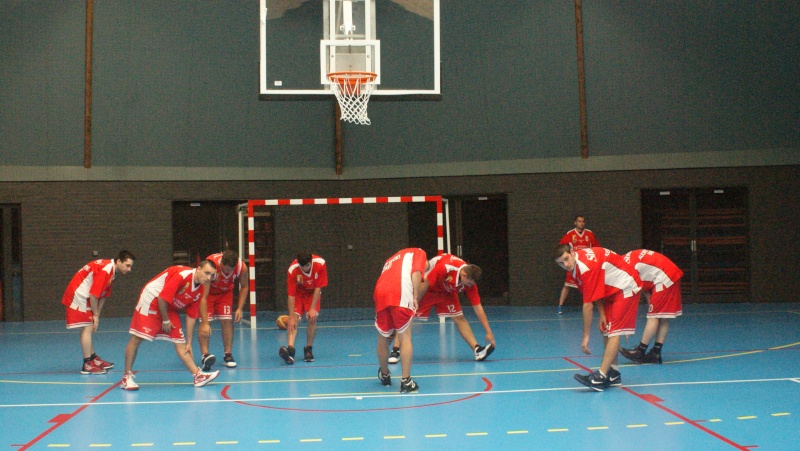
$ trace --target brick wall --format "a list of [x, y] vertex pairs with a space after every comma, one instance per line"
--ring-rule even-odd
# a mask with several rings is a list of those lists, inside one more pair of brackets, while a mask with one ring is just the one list
[[[571, 227], [574, 214], [583, 214], [603, 245], [621, 252], [641, 246], [640, 188], [743, 186], [749, 187], [752, 302], [782, 302], [794, 300], [794, 287], [800, 283], [796, 269], [800, 246], [796, 230], [800, 218], [800, 166], [768, 167], [521, 175], [502, 176], [297, 182], [72, 182], [0, 183], [0, 203], [22, 205], [22, 223], [25, 320], [52, 320], [64, 318], [59, 300], [68, 281], [81, 266], [94, 258], [91, 251], [97, 250], [102, 258], [111, 258], [123, 247], [138, 255], [132, 274], [118, 279], [103, 313], [108, 316], [129, 316], [142, 285], [172, 263], [171, 202], [178, 200], [232, 200], [252, 198], [346, 197], [350, 196], [507, 193], [509, 237], [509, 303], [513, 305], [555, 305], [564, 273], [551, 262], [550, 253], [555, 242]], [[368, 304], [372, 282], [353, 282], [357, 273], [377, 271], [385, 258], [401, 247], [407, 230], [403, 209], [315, 207], [300, 215], [290, 227], [305, 228], [324, 221], [339, 224], [306, 242], [281, 235], [277, 242], [277, 269], [281, 275], [299, 247], [323, 254], [338, 271], [330, 278], [340, 286], [329, 290], [350, 305]], [[345, 244], [352, 241], [356, 249], [350, 252], [328, 248], [328, 234], [337, 234]], [[283, 297], [282, 279], [279, 275], [276, 291]]]

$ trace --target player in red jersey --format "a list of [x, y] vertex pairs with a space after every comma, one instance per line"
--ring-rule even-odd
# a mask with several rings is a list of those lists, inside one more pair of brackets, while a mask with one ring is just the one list
[[114, 367], [114, 363], [105, 361], [96, 354], [93, 345], [92, 334], [96, 332], [99, 325], [100, 314], [106, 298], [110, 296], [112, 289], [112, 285], [117, 273], [124, 275], [131, 271], [135, 256], [127, 250], [121, 250], [114, 260], [95, 260], [84, 265], [73, 277], [61, 299], [66, 311], [66, 329], [81, 329], [80, 342], [83, 358], [81, 374], [105, 374], [107, 370]]
[[593, 313], [593, 304], [597, 303], [600, 315], [599, 328], [604, 337], [604, 352], [600, 369], [590, 375], [576, 374], [574, 379], [596, 391], [603, 391], [607, 386], [621, 386], [621, 376], [617, 368], [617, 355], [620, 345], [620, 335], [632, 335], [635, 331], [635, 324], [642, 282], [637, 271], [620, 256], [610, 250], [598, 247], [573, 251], [565, 244], [559, 244], [554, 251], [555, 263], [572, 274], [583, 297], [583, 330], [582, 351], [587, 354], [591, 353], [588, 347]]
[[[437, 316], [451, 318], [455, 324], [461, 336], [474, 352], [475, 360], [483, 361], [494, 351], [496, 343], [486, 315], [481, 303], [477, 283], [481, 279], [482, 271], [477, 265], [466, 263], [463, 259], [451, 254], [443, 254], [433, 258], [429, 262], [430, 269], [425, 276], [429, 285], [416, 313], [415, 318], [426, 322], [431, 310], [435, 309]], [[470, 302], [477, 317], [486, 332], [485, 338], [488, 342], [485, 346], [481, 346], [477, 341], [471, 328], [462, 311], [458, 293], [464, 293]], [[394, 347], [391, 355], [399, 351]]]
[[391, 378], [388, 366], [389, 347], [396, 335], [401, 350], [400, 357], [402, 375], [400, 393], [418, 392], [418, 386], [411, 377], [411, 366], [413, 355], [411, 333], [414, 314], [428, 286], [424, 276], [429, 267], [425, 251], [418, 248], [408, 248], [397, 252], [385, 262], [373, 295], [376, 309], [375, 326], [378, 332], [377, 353], [379, 364], [378, 378], [384, 387], [391, 385]]
[[[230, 369], [238, 366], [232, 354], [233, 334], [233, 322], [239, 322], [242, 317], [242, 311], [249, 292], [249, 277], [248, 268], [235, 251], [227, 250], [221, 253], [209, 255], [206, 260], [214, 262], [218, 270], [211, 283], [207, 301], [209, 320], [218, 319], [221, 325], [224, 350], [223, 364]], [[186, 333], [187, 343], [190, 348], [195, 322], [199, 315], [199, 303], [194, 303], [186, 307]], [[201, 362], [203, 371], [208, 372], [216, 361], [216, 357], [209, 352], [209, 339], [198, 336], [202, 357]], [[239, 288], [235, 317], [233, 314], [233, 289], [237, 283]]]
[[[642, 291], [649, 295], [649, 304], [646, 323], [640, 344], [637, 348], [630, 349], [620, 348], [621, 354], [635, 363], [662, 363], [661, 351], [668, 333], [670, 320], [682, 315], [682, 304], [680, 282], [683, 272], [667, 257], [657, 252], [645, 249], [641, 249], [628, 252], [622, 258], [637, 270], [643, 283]], [[647, 349], [654, 336], [656, 340], [653, 347], [648, 353]]]
[[[566, 233], [559, 242], [559, 244], [568, 244], [572, 250], [577, 250], [600, 246], [595, 236], [591, 230], [585, 228], [586, 222], [585, 217], [581, 215], [576, 215], [574, 222], [575, 228]], [[569, 288], [578, 288], [575, 282], [571, 277], [568, 271], [559, 299], [559, 303], [557, 312], [559, 315], [563, 313], [562, 307], [566, 300], [569, 292]]]
[[[125, 374], [120, 384], [120, 388], [126, 390], [138, 390], [139, 386], [134, 380], [133, 367], [142, 340], [166, 340], [174, 343], [176, 354], [193, 376], [195, 387], [204, 386], [218, 376], [219, 371], [209, 373], [203, 372], [194, 364], [190, 346], [186, 342], [181, 325], [179, 310], [196, 302], [200, 303], [199, 310], [201, 317], [208, 317], [207, 298], [211, 281], [216, 273], [216, 265], [208, 260], [202, 260], [196, 269], [183, 266], [172, 266], [163, 271], [147, 283], [142, 290], [134, 312], [129, 332], [131, 336], [125, 350]], [[209, 323], [204, 321], [200, 323], [198, 334], [209, 336], [211, 331]]]
[[312, 348], [316, 333], [318, 315], [321, 305], [321, 290], [328, 285], [327, 269], [325, 260], [319, 256], [305, 252], [300, 252], [289, 268], [287, 274], [288, 309], [287, 334], [287, 346], [279, 347], [279, 355], [288, 364], [294, 364], [295, 348], [294, 346], [297, 334], [297, 326], [305, 314], [308, 321], [306, 346], [304, 348], [304, 361], [313, 363], [314, 359]]

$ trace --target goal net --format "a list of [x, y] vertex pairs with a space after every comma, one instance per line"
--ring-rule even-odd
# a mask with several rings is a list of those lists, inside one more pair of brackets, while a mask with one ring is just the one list
[[[310, 252], [325, 259], [328, 273], [328, 286], [323, 289], [320, 321], [335, 320], [370, 319], [374, 317], [373, 290], [385, 260], [399, 249], [410, 247], [421, 247], [429, 253], [429, 258], [444, 252], [444, 227], [443, 200], [441, 196], [399, 196], [392, 197], [320, 198], [249, 200], [247, 204], [247, 218], [246, 251], [250, 275], [250, 326], [255, 329], [259, 310], [270, 320], [286, 311], [286, 271], [298, 252]], [[409, 214], [409, 204], [423, 204], [433, 208], [424, 208], [425, 218]], [[422, 227], [430, 240], [411, 235], [410, 230]]]

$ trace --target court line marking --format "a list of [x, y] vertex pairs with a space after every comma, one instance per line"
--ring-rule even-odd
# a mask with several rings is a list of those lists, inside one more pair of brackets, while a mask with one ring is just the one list
[[[222, 399], [188, 400], [134, 401], [118, 401], [94, 402], [90, 406], [139, 405], [222, 403], [241, 402], [287, 402], [308, 401], [353, 399], [355, 395], [351, 394], [312, 397], [288, 397], [248, 398], [234, 400]], [[366, 393], [358, 395], [367, 398], [396, 398], [403, 399], [413, 397], [427, 397], [464, 396], [480, 394], [484, 396], [493, 395], [565, 391], [572, 391], [585, 390], [585, 386], [575, 387], [561, 387], [503, 390], [426, 393], [402, 394], [394, 393], [370, 394]], [[800, 378], [767, 378], [763, 379], [721, 380], [653, 383], [639, 384], [626, 384], [623, 388], [660, 387], [748, 383], [763, 383], [791, 381], [800, 383]], [[0, 408], [55, 407], [62, 407], [90, 405], [83, 403], [27, 403], [25, 404], [0, 404]], [[708, 421], [716, 421], [712, 419]]]

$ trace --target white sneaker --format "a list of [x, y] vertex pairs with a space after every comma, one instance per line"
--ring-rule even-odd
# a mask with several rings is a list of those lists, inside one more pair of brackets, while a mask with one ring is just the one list
[[399, 348], [393, 348], [388, 359], [388, 363], [393, 364], [394, 364], [398, 363], [400, 356]]
[[120, 389], [131, 391], [139, 390], [139, 385], [135, 383], [134, 379], [134, 375], [131, 373], [126, 373], [123, 377], [120, 385]]
[[474, 350], [475, 358], [476, 361], [482, 361], [486, 359], [494, 350], [494, 346], [490, 343], [484, 346], [477, 345]]
[[201, 387], [207, 384], [216, 378], [219, 374], [218, 370], [213, 372], [207, 373], [201, 372], [203, 371], [198, 370], [194, 377], [194, 387]]

